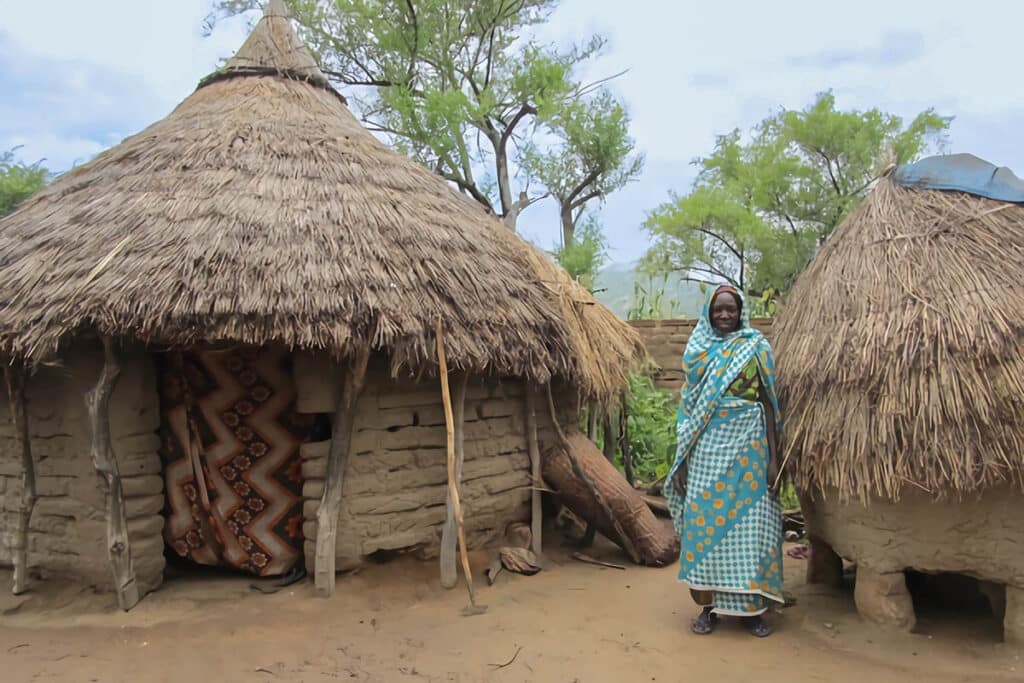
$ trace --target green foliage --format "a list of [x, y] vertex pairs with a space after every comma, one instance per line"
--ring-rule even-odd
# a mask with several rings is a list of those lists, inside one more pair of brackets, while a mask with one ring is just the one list
[[627, 400], [629, 441], [635, 477], [638, 482], [652, 482], [667, 475], [674, 461], [676, 446], [676, 406], [671, 394], [656, 388], [650, 378], [634, 374], [630, 379], [630, 393]]
[[675, 297], [666, 299], [667, 276], [658, 277], [648, 274], [643, 283], [639, 280], [635, 281], [632, 300], [626, 313], [627, 320], [652, 320], [677, 317], [679, 310], [679, 302]]
[[608, 262], [608, 247], [606, 238], [602, 232], [600, 223], [593, 216], [588, 216], [576, 233], [575, 240], [567, 246], [558, 247], [554, 252], [554, 256], [561, 266], [575, 279], [590, 291], [594, 291], [596, 277], [601, 268]]
[[902, 118], [873, 109], [866, 111], [839, 111], [832, 93], [821, 93], [810, 106], [800, 111], [783, 110], [765, 119], [745, 138], [738, 130], [719, 137], [711, 154], [698, 160], [700, 171], [691, 191], [683, 197], [676, 196], [650, 213], [645, 225], [654, 242], [644, 261], [647, 268], [657, 272], [683, 271], [700, 280], [730, 283], [746, 291], [786, 290], [814, 253], [862, 197], [887, 163], [909, 163], [931, 147], [941, 147], [951, 120], [926, 109], [906, 126]]
[[780, 504], [783, 510], [793, 510], [800, 509], [799, 501], [796, 494], [795, 487], [791, 484], [783, 484], [779, 493], [779, 498]]
[[[610, 94], [594, 90], [579, 80], [577, 68], [604, 49], [605, 39], [595, 35], [567, 48], [541, 43], [530, 37], [560, 4], [553, 0], [286, 0], [303, 38], [330, 79], [345, 86], [350, 102], [372, 130], [386, 134], [395, 146], [430, 167], [514, 227], [519, 212], [546, 194], [529, 196], [531, 183], [543, 185], [554, 195], [572, 196], [577, 219], [585, 204], [615, 189], [638, 171], [637, 158], [629, 156], [628, 116]], [[215, 0], [208, 28], [217, 18], [259, 9], [264, 0]], [[550, 152], [537, 152], [536, 136], [553, 136], [558, 142]]]
[[49, 171], [39, 162], [30, 165], [16, 160], [15, 155], [16, 148], [0, 154], [0, 217], [9, 213], [22, 201], [46, 185], [50, 177]]

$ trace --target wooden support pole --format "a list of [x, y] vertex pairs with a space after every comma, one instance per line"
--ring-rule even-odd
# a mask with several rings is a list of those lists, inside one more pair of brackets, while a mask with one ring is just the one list
[[135, 606], [140, 599], [139, 588], [136, 581], [127, 528], [127, 524], [121, 479], [110, 432], [110, 399], [121, 370], [113, 342], [109, 336], [101, 335], [104, 352], [104, 364], [96, 386], [86, 394], [85, 399], [92, 432], [91, 454], [94, 466], [101, 480], [107, 502], [106, 520], [107, 534], [107, 548], [119, 607], [126, 611]]
[[628, 400], [626, 395], [621, 396], [620, 419], [620, 434], [623, 468], [625, 477], [630, 486], [635, 486], [635, 478], [631, 448], [629, 437], [628, 416]]
[[[446, 500], [446, 519], [443, 527], [440, 552], [440, 567], [441, 585], [447, 589], [454, 588], [458, 581], [457, 570], [458, 532], [453, 498], [451, 494], [451, 483]], [[463, 438], [464, 430], [465, 399], [469, 373], [462, 373], [456, 384], [453, 398], [455, 453], [454, 488], [461, 492], [461, 481], [464, 458]]]
[[320, 505], [317, 515], [317, 533], [314, 566], [316, 591], [318, 596], [329, 597], [335, 593], [335, 572], [337, 527], [342, 495], [344, 473], [350, 452], [358, 399], [364, 384], [369, 357], [369, 349], [365, 348], [357, 351], [355, 358], [344, 378], [341, 398], [337, 404], [333, 419], [331, 441], [328, 453], [326, 477]]
[[436, 333], [437, 353], [446, 427], [447, 462], [448, 476], [448, 491], [454, 512], [460, 555], [470, 600], [471, 606], [476, 607], [475, 595], [471, 570], [468, 559], [468, 550], [466, 544], [463, 513], [456, 481], [456, 442], [454, 420], [448, 377], [448, 369], [444, 346], [442, 325], [439, 319], [436, 325]]
[[24, 367], [17, 361], [4, 368], [13, 426], [21, 454], [22, 466], [22, 490], [17, 523], [12, 548], [14, 570], [12, 590], [13, 594], [20, 595], [28, 590], [28, 536], [31, 517], [37, 497], [36, 490], [34, 465], [31, 453], [31, 448], [25, 402], [25, 378]]
[[614, 464], [615, 456], [618, 446], [618, 423], [615, 406], [609, 403], [605, 405], [602, 414], [604, 440], [603, 447], [603, 452], [607, 460]]
[[543, 483], [541, 471], [541, 459], [538, 438], [535, 388], [531, 382], [525, 386], [525, 404], [528, 452], [531, 465], [531, 521], [532, 551], [540, 559], [543, 547], [542, 540], [543, 514], [542, 510], [541, 489]]

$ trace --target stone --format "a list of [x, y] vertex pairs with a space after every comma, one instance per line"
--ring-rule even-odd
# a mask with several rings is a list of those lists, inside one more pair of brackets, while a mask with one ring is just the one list
[[1003, 624], [1004, 642], [1017, 649], [1024, 649], [1024, 587], [1006, 585], [1005, 590], [1005, 614]]
[[916, 617], [910, 593], [907, 587], [904, 572], [881, 573], [860, 564], [857, 569], [855, 592], [855, 602], [861, 618], [881, 626], [910, 632], [916, 625]]

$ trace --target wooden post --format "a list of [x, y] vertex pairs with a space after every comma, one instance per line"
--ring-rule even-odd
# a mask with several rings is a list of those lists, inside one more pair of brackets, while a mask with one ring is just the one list
[[604, 406], [602, 418], [604, 439], [603, 448], [603, 452], [607, 460], [614, 464], [614, 460], [618, 445], [618, 422], [615, 407], [610, 403]]
[[120, 365], [111, 338], [103, 334], [104, 362], [101, 374], [95, 387], [86, 393], [85, 400], [92, 432], [91, 454], [94, 466], [102, 482], [107, 502], [106, 520], [107, 532], [107, 548], [119, 607], [126, 611], [135, 606], [140, 598], [138, 586], [136, 582], [127, 528], [127, 522], [120, 475], [112, 444], [109, 409], [110, 398], [120, 373]]
[[451, 499], [455, 520], [461, 560], [467, 584], [471, 606], [476, 607], [475, 595], [471, 570], [468, 559], [468, 550], [466, 544], [463, 513], [456, 481], [456, 442], [454, 418], [448, 379], [448, 369], [444, 346], [442, 325], [439, 319], [436, 325], [436, 337], [439, 372], [446, 427], [447, 462], [448, 476], [448, 492]]
[[624, 394], [621, 399], [620, 418], [620, 430], [621, 448], [624, 474], [627, 481], [631, 486], [635, 486], [635, 479], [629, 434], [628, 423], [628, 402], [627, 398]]
[[320, 505], [317, 515], [317, 533], [314, 565], [316, 593], [323, 598], [334, 595], [335, 586], [336, 535], [343, 485], [343, 479], [351, 446], [357, 403], [364, 384], [369, 357], [369, 348], [364, 348], [357, 351], [353, 364], [345, 375], [341, 398], [336, 407], [332, 427], [331, 443], [328, 451], [326, 477]]
[[[457, 572], [458, 531], [450, 483], [446, 501], [446, 519], [443, 527], [440, 552], [440, 565], [441, 585], [447, 589], [454, 588], [458, 581]], [[468, 374], [463, 372], [455, 387], [455, 393], [453, 398], [455, 451], [454, 488], [461, 491], [461, 480], [464, 458], [463, 445], [465, 402]]]
[[18, 595], [28, 591], [28, 535], [31, 517], [37, 497], [36, 492], [34, 465], [32, 457], [25, 401], [25, 375], [23, 366], [17, 360], [5, 367], [5, 375], [13, 425], [22, 459], [22, 490], [17, 522], [12, 549], [14, 570], [12, 590], [13, 594]]
[[542, 535], [543, 517], [541, 495], [540, 488], [543, 482], [541, 472], [541, 459], [538, 440], [536, 408], [536, 394], [532, 382], [527, 382], [525, 389], [525, 404], [528, 450], [531, 466], [531, 519], [532, 551], [539, 559], [542, 552]]

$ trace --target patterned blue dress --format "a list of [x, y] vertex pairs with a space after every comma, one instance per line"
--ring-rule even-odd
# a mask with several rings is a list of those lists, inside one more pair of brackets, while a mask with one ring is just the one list
[[[695, 591], [711, 595], [713, 612], [724, 615], [753, 616], [764, 613], [772, 601], [782, 603], [782, 540], [781, 509], [776, 495], [770, 493], [767, 472], [770, 455], [766, 410], [754, 391], [768, 399], [773, 412], [775, 435], [782, 434], [774, 382], [774, 363], [770, 345], [761, 333], [750, 326], [746, 304], [742, 307], [740, 329], [726, 336], [719, 335], [710, 324], [709, 311], [714, 292], [709, 290], [702, 315], [686, 347], [683, 360], [686, 382], [682, 390], [677, 428], [678, 451], [666, 485], [666, 494], [681, 548], [679, 579]], [[672, 478], [685, 462], [688, 468], [685, 499], [672, 484]]]

